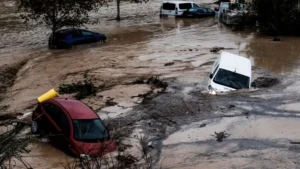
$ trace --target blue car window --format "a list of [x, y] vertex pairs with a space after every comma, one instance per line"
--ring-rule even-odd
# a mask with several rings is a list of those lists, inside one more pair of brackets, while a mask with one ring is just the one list
[[208, 12], [212, 13], [214, 11], [211, 9], [207, 9]]
[[202, 9], [198, 9], [197, 12], [198, 13], [204, 13], [206, 12]]
[[71, 32], [72, 37], [75, 38], [82, 37], [81, 31], [79, 31], [75, 30]]
[[82, 31], [83, 36], [92, 36], [94, 34], [92, 32], [86, 31]]
[[191, 12], [196, 12], [198, 10], [196, 8], [192, 8], [188, 10]]

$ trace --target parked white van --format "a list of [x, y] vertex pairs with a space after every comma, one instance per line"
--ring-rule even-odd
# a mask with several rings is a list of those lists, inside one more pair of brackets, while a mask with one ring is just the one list
[[208, 90], [218, 92], [224, 92], [231, 91], [239, 89], [248, 88], [249, 90], [251, 83], [251, 76], [252, 70], [251, 63], [250, 59], [240, 56], [226, 52], [222, 52], [221, 54], [214, 63], [212, 71], [209, 77], [210, 78], [208, 84]]
[[190, 8], [199, 8], [199, 6], [195, 3], [191, 1], [164, 1], [162, 5], [160, 11], [160, 16], [170, 16], [177, 17], [182, 15], [184, 11], [185, 11]]

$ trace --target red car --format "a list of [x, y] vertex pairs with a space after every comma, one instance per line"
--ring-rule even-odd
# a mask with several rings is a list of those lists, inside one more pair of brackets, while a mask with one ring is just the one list
[[66, 98], [61, 98], [57, 97], [40, 103], [33, 113], [32, 116], [32, 124], [31, 129], [33, 133], [42, 132], [49, 135], [49, 140], [59, 147], [70, 152], [76, 156], [101, 156], [116, 150], [115, 142], [110, 138], [109, 134], [104, 125], [102, 121], [97, 114], [86, 105], [78, 100]]

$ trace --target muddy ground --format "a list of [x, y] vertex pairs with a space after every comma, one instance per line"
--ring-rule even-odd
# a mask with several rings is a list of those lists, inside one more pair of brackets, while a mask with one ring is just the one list
[[[32, 111], [38, 96], [52, 88], [58, 89], [61, 84], [82, 81], [87, 75], [99, 89], [97, 93], [82, 100], [94, 109], [110, 128], [123, 130], [126, 136], [125, 142], [133, 146], [125, 150], [139, 159], [140, 155], [137, 138], [142, 135], [146, 137], [153, 160], [154, 168], [203, 168], [207, 169], [234, 168], [270, 168], [300, 168], [299, 157], [300, 145], [294, 143], [300, 142], [299, 127], [299, 67], [300, 39], [293, 37], [282, 37], [282, 42], [273, 42], [270, 37], [266, 37], [249, 30], [234, 32], [213, 18], [197, 19], [158, 18], [158, 12], [161, 1], [153, 1], [146, 4], [122, 4], [121, 9], [124, 20], [119, 23], [110, 19], [115, 17], [115, 7], [102, 8], [99, 12], [91, 14], [94, 20], [100, 20], [100, 24], [86, 25], [89, 29], [107, 34], [109, 41], [103, 45], [99, 43], [79, 46], [68, 50], [47, 50], [47, 38], [50, 32], [44, 25], [24, 25], [12, 12], [14, 8], [11, 1], [1, 0], [0, 33], [0, 65], [3, 69], [24, 61], [12, 82], [1, 94], [1, 114], [22, 114]], [[224, 47], [224, 50], [250, 58], [253, 64], [253, 80], [258, 77], [271, 77], [279, 79], [279, 84], [270, 87], [238, 91], [227, 94], [209, 95], [206, 91], [206, 85], [213, 61], [219, 53], [211, 53], [210, 49], [216, 46]], [[70, 157], [46, 143], [38, 140], [30, 144], [31, 152], [25, 159], [34, 168], [61, 168]], [[169, 84], [165, 91], [152, 84], [135, 84], [137, 79], [146, 79], [157, 75]], [[224, 131], [230, 135], [221, 142], [216, 142], [215, 133]], [[197, 1], [206, 6], [214, 6], [208, 1]], [[106, 104], [108, 99], [118, 104]]]

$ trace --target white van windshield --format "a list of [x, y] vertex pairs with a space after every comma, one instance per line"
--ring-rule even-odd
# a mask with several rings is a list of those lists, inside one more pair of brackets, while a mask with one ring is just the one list
[[179, 8], [182, 9], [187, 9], [192, 8], [192, 4], [190, 3], [181, 3], [180, 5], [179, 3]]
[[233, 72], [223, 69], [220, 68], [215, 77], [213, 81], [218, 84], [226, 86], [232, 88], [236, 89], [249, 88], [249, 86], [250, 78], [246, 76]]

